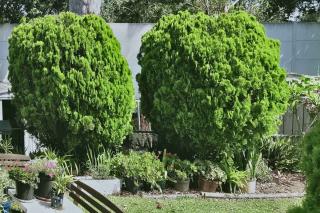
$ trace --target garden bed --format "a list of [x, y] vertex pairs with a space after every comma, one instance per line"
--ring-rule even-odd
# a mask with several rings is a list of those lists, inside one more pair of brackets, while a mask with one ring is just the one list
[[[273, 181], [265, 183], [257, 182], [257, 191], [255, 194], [241, 193], [242, 194], [222, 193], [219, 192], [215, 193], [206, 193], [195, 190], [191, 190], [185, 193], [179, 192], [173, 189], [165, 189], [162, 193], [158, 191], [142, 192], [139, 193], [140, 196], [146, 198], [152, 198], [156, 199], [163, 198], [173, 199], [183, 197], [188, 197], [192, 198], [197, 197], [204, 197], [220, 199], [265, 199], [288, 198], [299, 198], [304, 196], [305, 178], [302, 174], [298, 173], [285, 173], [287, 174], [272, 173]], [[121, 194], [123, 197], [127, 197], [133, 195], [130, 193], [122, 190]]]
[[268, 194], [273, 193], [303, 193], [305, 188], [305, 177], [301, 174], [297, 173], [277, 174], [273, 173], [272, 176], [273, 176], [273, 180], [272, 182], [264, 183], [259, 183], [258, 181], [257, 188], [257, 193], [263, 193]]

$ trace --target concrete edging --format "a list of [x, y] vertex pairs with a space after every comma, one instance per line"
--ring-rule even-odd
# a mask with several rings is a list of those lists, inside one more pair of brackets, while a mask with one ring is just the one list
[[251, 194], [247, 193], [241, 194], [220, 193], [215, 193], [201, 192], [201, 194], [202, 196], [207, 198], [224, 199], [270, 199], [289, 198], [300, 198], [304, 196], [306, 194], [304, 193], [277, 193], [267, 194], [259, 193]]
[[183, 197], [192, 198], [200, 197], [204, 198], [219, 199], [271, 199], [292, 198], [301, 198], [306, 194], [304, 193], [279, 193], [265, 194], [259, 193], [253, 194], [245, 193], [241, 194], [221, 193], [200, 192], [199, 194], [185, 193], [187, 194], [161, 194], [157, 195], [143, 194], [142, 195], [143, 198], [162, 199], [174, 199]]

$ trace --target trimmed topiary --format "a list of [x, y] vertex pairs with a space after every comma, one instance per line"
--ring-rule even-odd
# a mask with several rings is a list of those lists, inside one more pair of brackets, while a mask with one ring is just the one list
[[142, 45], [138, 59], [142, 68], [141, 73], [137, 78], [141, 93], [142, 111], [151, 122], [154, 130], [158, 132], [162, 139], [162, 144], [172, 151], [188, 154], [202, 153], [206, 158], [210, 154], [214, 156], [229, 147], [235, 150], [240, 150], [249, 142], [257, 142], [263, 137], [274, 133], [277, 129], [279, 116], [286, 111], [289, 94], [285, 70], [280, 67], [280, 42], [267, 38], [263, 25], [257, 22], [255, 18], [243, 12], [225, 14], [218, 17], [210, 17], [202, 13], [192, 15], [187, 12], [179, 12], [179, 14], [164, 17], [147, 33], [143, 36]]
[[111, 29], [102, 18], [94, 15], [78, 16], [72, 13], [62, 13], [57, 16], [46, 16], [42, 18], [38, 18], [22, 24], [15, 28], [9, 40], [9, 78], [14, 96], [13, 100], [18, 110], [18, 116], [23, 121], [28, 131], [39, 139], [42, 144], [59, 152], [64, 153], [84, 148], [89, 144], [93, 146], [99, 144], [114, 148], [119, 146], [127, 134], [131, 131], [132, 127], [130, 123], [134, 106], [134, 93], [131, 72], [125, 59], [120, 52], [120, 46]]
[[316, 125], [307, 133], [303, 140], [302, 169], [306, 177], [306, 196], [302, 206], [288, 211], [288, 212], [293, 213], [320, 213], [320, 181], [319, 183], [320, 177], [320, 122], [318, 121]]

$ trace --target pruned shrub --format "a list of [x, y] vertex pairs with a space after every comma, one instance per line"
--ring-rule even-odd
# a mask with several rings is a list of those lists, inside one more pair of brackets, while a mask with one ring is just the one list
[[[74, 153], [79, 150], [85, 151], [87, 145], [96, 146], [101, 143], [106, 147], [116, 148], [121, 144], [124, 138], [132, 129], [130, 122], [134, 106], [134, 94], [131, 74], [127, 62], [120, 52], [120, 46], [111, 29], [102, 18], [94, 15], [78, 16], [71, 13], [62, 13], [58, 16], [48, 16], [31, 20], [20, 25], [14, 29], [9, 40], [9, 79], [12, 85], [12, 90], [14, 97], [13, 101], [18, 110], [18, 115], [29, 132], [40, 140], [42, 144], [61, 153]], [[79, 151], [77, 156], [81, 158]]]
[[289, 94], [285, 70], [279, 66], [280, 58], [280, 47], [279, 42], [267, 37], [263, 25], [259, 24], [254, 17], [242, 12], [226, 14], [216, 17], [210, 17], [200, 13], [193, 15], [187, 12], [179, 12], [178, 14], [164, 17], [147, 33], [143, 36], [142, 45], [138, 59], [142, 68], [141, 73], [137, 78], [141, 92], [142, 110], [145, 116], [151, 121], [153, 129], [159, 134], [159, 143], [174, 152], [187, 155], [199, 153], [206, 157], [215, 157], [225, 149], [240, 150], [249, 143], [255, 143], [265, 136], [273, 134], [277, 129], [280, 115], [286, 111]]

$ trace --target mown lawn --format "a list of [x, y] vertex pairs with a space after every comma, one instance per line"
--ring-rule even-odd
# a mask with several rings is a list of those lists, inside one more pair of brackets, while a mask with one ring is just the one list
[[220, 213], [284, 213], [289, 207], [301, 204], [301, 199], [289, 199], [267, 200], [216, 200], [212, 199], [192, 198], [163, 199], [152, 199], [142, 198], [137, 196], [123, 197], [116, 196], [108, 197], [113, 201], [126, 212], [131, 213], [141, 213], [148, 212], [160, 213], [164, 212], [203, 213], [205, 212]]

